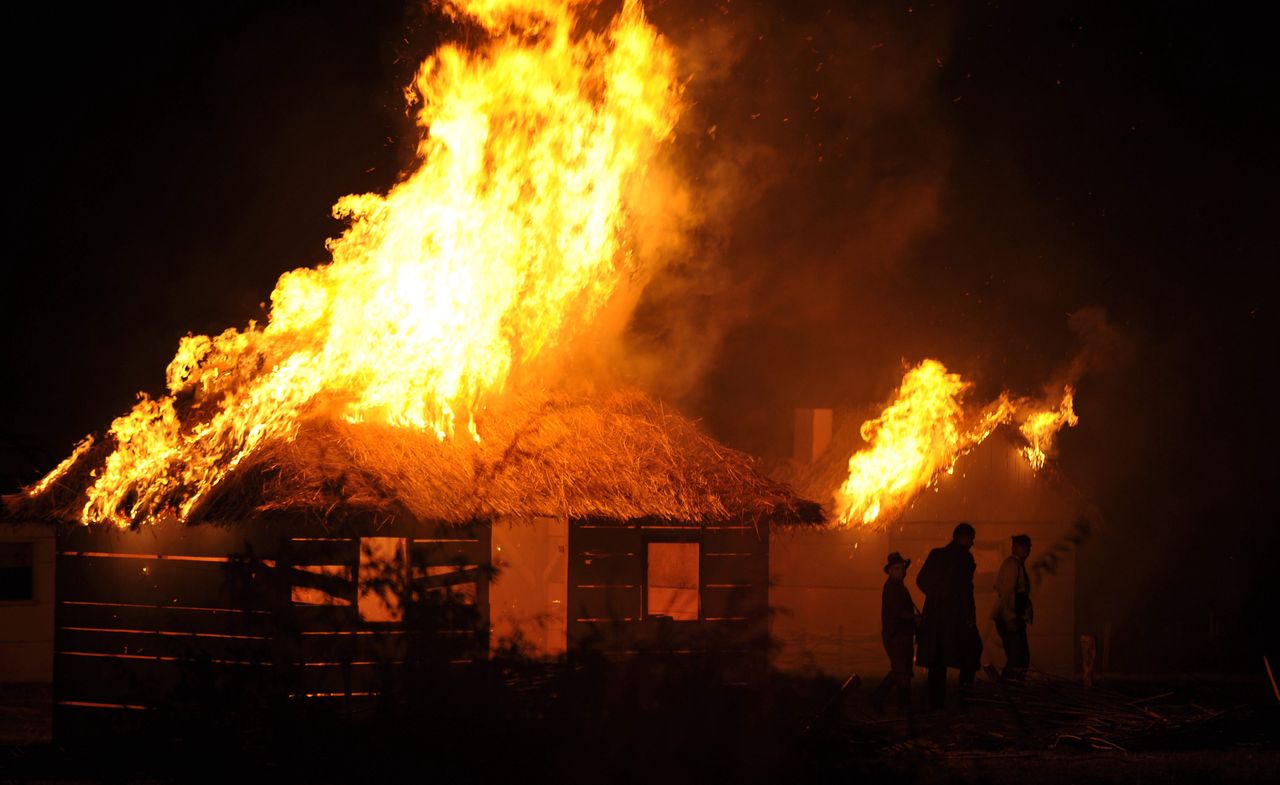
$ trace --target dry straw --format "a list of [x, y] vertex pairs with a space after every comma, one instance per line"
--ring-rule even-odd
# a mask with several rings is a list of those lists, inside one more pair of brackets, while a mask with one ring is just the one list
[[[563, 397], [512, 397], [476, 418], [481, 440], [475, 443], [464, 433], [442, 441], [429, 433], [393, 427], [318, 419], [305, 423], [292, 440], [269, 443], [246, 458], [191, 516], [191, 521], [235, 521], [292, 511], [325, 517], [356, 514], [411, 515], [417, 519], [461, 523], [503, 516], [544, 516], [625, 520], [648, 519], [695, 522], [725, 521], [795, 523], [819, 522], [818, 507], [760, 473], [753, 458], [725, 447], [701, 432], [696, 424], [641, 395], [628, 393], [590, 399]], [[51, 491], [17, 505], [26, 516], [74, 519], [89, 478], [89, 467], [102, 463], [101, 450], [90, 453]]]

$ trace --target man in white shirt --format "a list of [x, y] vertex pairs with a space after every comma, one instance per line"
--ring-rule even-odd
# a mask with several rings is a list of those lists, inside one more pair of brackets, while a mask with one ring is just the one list
[[1031, 551], [1031, 541], [1028, 535], [1020, 534], [1012, 537], [1012, 553], [1002, 565], [997, 576], [995, 587], [998, 597], [998, 603], [994, 619], [1006, 653], [1007, 661], [1002, 677], [1011, 680], [1022, 680], [1031, 662], [1027, 635], [1027, 625], [1033, 622], [1033, 609], [1030, 596], [1031, 587], [1025, 562]]

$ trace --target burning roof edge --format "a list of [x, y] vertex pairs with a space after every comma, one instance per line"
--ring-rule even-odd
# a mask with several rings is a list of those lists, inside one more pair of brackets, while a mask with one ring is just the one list
[[[690, 522], [739, 521], [747, 523], [814, 524], [824, 521], [819, 504], [799, 497], [788, 485], [765, 477], [754, 458], [720, 444], [699, 430], [694, 422], [637, 393], [618, 393], [597, 398], [558, 396], [510, 399], [502, 408], [489, 411], [478, 423], [483, 439], [479, 444], [465, 437], [441, 441], [428, 433], [386, 426], [315, 419], [304, 424], [293, 439], [266, 444], [245, 458], [192, 512], [187, 522], [250, 521], [268, 516], [304, 514], [323, 517], [356, 514], [399, 515], [458, 524], [492, 518], [538, 516], [624, 520], [653, 519]], [[77, 519], [94, 469], [105, 460], [108, 447], [99, 444], [41, 495], [17, 494], [3, 498], [7, 514], [20, 519], [69, 521]]]
[[[770, 476], [805, 496], [823, 499], [819, 504], [822, 516], [828, 520], [834, 520], [835, 516], [831, 509], [835, 492], [849, 475], [850, 448], [838, 446], [852, 443], [858, 433], [846, 426], [843, 433], [836, 434], [828, 448], [811, 464], [802, 464], [792, 459], [770, 466]], [[1063, 499], [1081, 510], [1094, 508], [1083, 493], [1060, 469], [1054, 461], [1050, 461], [1033, 473]], [[1008, 424], [1000, 424], [987, 439], [996, 439], [1016, 449], [1025, 448], [1029, 443], [1018, 429]], [[910, 512], [921, 496], [934, 487], [940, 476], [916, 493], [900, 512], [877, 520], [869, 526], [874, 529], [882, 529], [896, 523]], [[960, 465], [986, 444], [985, 440], [958, 455], [955, 464]]]

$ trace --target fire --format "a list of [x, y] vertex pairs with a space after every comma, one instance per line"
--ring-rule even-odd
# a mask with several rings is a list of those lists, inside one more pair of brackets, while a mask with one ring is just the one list
[[447, 44], [423, 62], [407, 95], [421, 129], [416, 168], [385, 194], [353, 194], [339, 199], [333, 212], [350, 223], [343, 235], [329, 241], [330, 263], [283, 274], [273, 291], [268, 322], [214, 336], [187, 336], [167, 370], [168, 395], [142, 400], [109, 429], [115, 445], [88, 491], [83, 521], [153, 521], [171, 511], [183, 518], [232, 469], [265, 440], [292, 437], [302, 419], [317, 414], [433, 431], [440, 439], [453, 438], [459, 420], [478, 439], [474, 415], [522, 369], [581, 330], [639, 265], [628, 239], [628, 208], [677, 120], [680, 99], [673, 52], [646, 19], [637, 0], [628, 0], [603, 32], [584, 32], [575, 0], [449, 0], [444, 10], [459, 20], [482, 27], [487, 35], [476, 49]]
[[41, 480], [26, 490], [27, 494], [34, 497], [40, 494], [67, 474], [77, 461], [93, 447], [95, 440], [91, 435], [86, 437], [77, 444], [70, 455], [61, 462]]
[[1044, 466], [1055, 435], [1064, 425], [1074, 426], [1078, 421], [1073, 408], [1074, 389], [1066, 385], [1061, 402], [1050, 409], [1027, 398], [1014, 398], [1005, 392], [976, 413], [965, 407], [965, 397], [973, 386], [936, 360], [928, 359], [907, 371], [893, 400], [877, 417], [862, 424], [861, 434], [868, 447], [850, 456], [848, 477], [835, 493], [835, 511], [839, 525], [870, 525], [879, 520], [889, 520], [905, 510], [918, 493], [934, 484], [943, 473], [951, 473], [957, 460], [983, 442], [999, 425], [1016, 423], [1028, 444], [1020, 451], [1036, 471]]
[[1037, 411], [1028, 416], [1019, 429], [1029, 444], [1020, 450], [1033, 469], [1039, 470], [1045, 465], [1054, 437], [1063, 426], [1074, 427], [1078, 422], [1078, 417], [1074, 411], [1074, 389], [1070, 386], [1066, 386], [1061, 402], [1056, 410]]

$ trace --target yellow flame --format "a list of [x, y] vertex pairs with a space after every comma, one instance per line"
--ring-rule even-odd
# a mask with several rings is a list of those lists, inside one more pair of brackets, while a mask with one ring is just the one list
[[589, 322], [638, 263], [627, 242], [628, 205], [679, 114], [679, 94], [673, 52], [646, 19], [637, 0], [628, 0], [603, 32], [579, 32], [581, 0], [477, 0], [444, 4], [450, 15], [485, 28], [487, 39], [474, 51], [447, 44], [423, 62], [408, 93], [422, 130], [417, 167], [387, 193], [350, 195], [338, 200], [333, 212], [350, 223], [342, 236], [329, 242], [332, 262], [283, 274], [273, 290], [268, 324], [183, 339], [167, 373], [169, 395], [142, 400], [110, 427], [116, 446], [89, 488], [83, 521], [147, 522], [172, 510], [181, 517], [264, 439], [292, 437], [301, 418], [319, 411], [351, 421], [374, 420], [451, 436], [458, 416], [465, 417], [469, 438], [479, 438], [472, 415], [487, 396], [502, 390], [521, 367], [565, 341]]
[[1032, 412], [1018, 428], [1029, 444], [1020, 451], [1033, 469], [1039, 471], [1045, 464], [1055, 436], [1063, 426], [1072, 427], [1078, 424], [1078, 417], [1074, 411], [1074, 389], [1068, 385], [1065, 389], [1062, 399], [1057, 409]]
[[35, 497], [39, 495], [64, 476], [75, 464], [79, 459], [93, 447], [95, 441], [93, 436], [89, 435], [80, 441], [74, 448], [72, 453], [39, 481], [24, 490], [28, 496]]
[[1004, 393], [975, 413], [967, 411], [964, 399], [973, 384], [948, 371], [942, 363], [929, 358], [907, 372], [893, 399], [877, 417], [862, 424], [861, 433], [868, 446], [850, 456], [848, 477], [835, 493], [834, 508], [839, 525], [870, 525], [878, 521], [889, 520], [901, 513], [919, 493], [934, 484], [942, 474], [952, 472], [957, 460], [983, 442], [1001, 424], [1016, 423], [1029, 444], [1020, 450], [1035, 471], [1043, 468], [1054, 437], [1063, 425], [1074, 426], [1078, 421], [1073, 409], [1073, 388], [1066, 386], [1061, 403], [1052, 408]]

